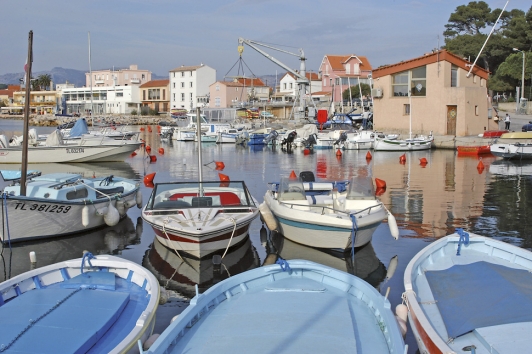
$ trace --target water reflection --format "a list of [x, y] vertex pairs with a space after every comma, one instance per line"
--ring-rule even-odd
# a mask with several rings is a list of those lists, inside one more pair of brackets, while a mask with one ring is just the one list
[[63, 237], [38, 241], [21, 242], [12, 245], [11, 248], [6, 243], [3, 247], [0, 258], [0, 281], [8, 280], [6, 279], [27, 271], [32, 268], [29, 259], [29, 254], [32, 250], [36, 253], [37, 261], [36, 267], [39, 267], [63, 261], [82, 257], [83, 251], [87, 250], [95, 255], [102, 254], [110, 254], [119, 255], [130, 245], [139, 244], [142, 233], [142, 219], [138, 218], [135, 225], [130, 217], [126, 216], [116, 226], [100, 228], [84, 234]]
[[[155, 238], [153, 243], [143, 258], [142, 265], [153, 273], [159, 281], [160, 285], [167, 289], [176, 291], [181, 294], [190, 298], [195, 295], [195, 285], [197, 284], [201, 294], [214, 284], [231, 276], [259, 266], [259, 258], [255, 249], [252, 245], [250, 238], [246, 237], [244, 241], [230, 248], [223, 258], [219, 267], [213, 265], [213, 259], [210, 257], [199, 259], [191, 257], [183, 253], [176, 253], [176, 251], [166, 247]], [[223, 249], [221, 253], [217, 252], [216, 255], [222, 255]]]

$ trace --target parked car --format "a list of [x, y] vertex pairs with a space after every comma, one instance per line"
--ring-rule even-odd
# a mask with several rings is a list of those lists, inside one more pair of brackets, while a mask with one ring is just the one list
[[529, 121], [529, 123], [522, 126], [522, 132], [525, 132], [532, 131], [532, 121]]
[[261, 111], [260, 114], [260, 118], [266, 118], [268, 119], [276, 117], [271, 113], [267, 111]]

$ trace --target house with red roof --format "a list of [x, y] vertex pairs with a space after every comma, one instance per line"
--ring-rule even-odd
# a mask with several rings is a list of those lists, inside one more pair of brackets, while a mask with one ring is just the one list
[[261, 102], [265, 102], [269, 100], [270, 90], [269, 86], [266, 86], [262, 80], [258, 78], [238, 78], [231, 81], [217, 81], [209, 86], [209, 108], [225, 108], [241, 106], [244, 103]]
[[363, 83], [370, 84], [372, 68], [370, 62], [366, 57], [352, 54], [346, 55], [325, 55], [320, 65], [319, 72], [321, 79], [322, 86], [321, 91], [330, 92], [332, 101], [339, 104], [343, 101], [342, 97], [342, 93], [350, 87]]
[[156, 111], [157, 112], [169, 112], [170, 96], [170, 92], [169, 87], [170, 79], [163, 79], [161, 80], [152, 80], [140, 86], [141, 104], [142, 107], [147, 107]]
[[481, 134], [486, 130], [498, 130], [497, 123], [487, 116], [489, 106], [487, 84], [489, 72], [476, 65], [472, 68], [472, 63], [445, 50], [438, 50], [416, 58], [385, 66], [373, 70], [373, 98], [374, 128], [380, 131], [393, 133], [410, 134], [410, 125], [413, 134], [429, 134], [431, 130], [436, 135], [464, 136]]

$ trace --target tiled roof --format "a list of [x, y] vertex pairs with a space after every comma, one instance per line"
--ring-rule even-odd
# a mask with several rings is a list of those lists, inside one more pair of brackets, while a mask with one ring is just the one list
[[263, 81], [259, 78], [238, 78], [237, 81], [245, 86], [266, 86]]
[[[318, 81], [320, 80], [318, 74], [313, 72], [306, 72], [305, 75], [306, 78], [312, 81]], [[292, 78], [296, 79], [295, 75], [289, 72], [287, 72], [283, 77], [287, 75], [291, 76]]]
[[170, 80], [168, 79], [162, 79], [160, 80], [152, 80], [144, 84], [140, 85], [140, 88], [157, 87], [168, 86]]
[[316, 95], [317, 96], [322, 95], [324, 96], [333, 94], [330, 92], [323, 91], [319, 91], [317, 92], [312, 92], [311, 94], [312, 96]]
[[325, 56], [329, 62], [333, 70], [344, 70], [344, 64], [350, 59], [354, 57], [359, 60], [360, 64], [361, 70], [367, 71], [371, 71], [372, 68], [368, 60], [365, 56], [358, 56], [354, 54], [350, 54], [348, 55], [327, 55]]
[[[390, 65], [380, 67], [373, 70], [372, 74], [374, 79], [388, 75], [392, 75], [404, 71], [441, 61], [447, 61], [469, 72], [471, 63], [468, 61], [460, 57], [445, 50], [440, 50], [416, 58]], [[487, 80], [489, 73], [488, 71], [476, 65], [472, 72], [472, 73]]]
[[203, 65], [191, 66], [184, 66], [183, 64], [183, 66], [176, 68], [172, 70], [170, 70], [170, 72], [174, 72], [189, 71], [194, 71], [199, 68], [203, 67]]
[[210, 86], [217, 84], [221, 84], [228, 87], [243, 87], [243, 84], [239, 82], [231, 81], [218, 81], [211, 85]]

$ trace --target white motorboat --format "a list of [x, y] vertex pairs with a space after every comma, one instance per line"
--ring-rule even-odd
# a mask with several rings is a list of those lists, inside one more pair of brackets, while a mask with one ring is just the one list
[[340, 137], [335, 141], [334, 145], [338, 147], [345, 150], [360, 150], [373, 149], [376, 133], [370, 130], [357, 130], [350, 132], [345, 132], [341, 133]]
[[390, 136], [379, 133], [376, 134], [374, 143], [374, 147], [373, 147], [375, 151], [411, 151], [428, 150], [432, 148], [432, 144], [434, 140], [434, 138], [431, 131], [428, 136], [421, 135], [416, 137], [404, 139], [400, 139], [396, 136]]
[[532, 159], [532, 144], [528, 143], [515, 143], [511, 144], [507, 143], [495, 143], [490, 146], [490, 152], [497, 157], [501, 157], [505, 159], [526, 160]]
[[[284, 176], [278, 185], [274, 184], [265, 194], [264, 202], [261, 206], [261, 213], [271, 231], [276, 229], [289, 239], [295, 242], [313, 247], [343, 250], [362, 246], [370, 242], [374, 232], [384, 219], [388, 218], [393, 237], [398, 237], [398, 232], [395, 220], [382, 203], [376, 198], [372, 180], [352, 178], [347, 191], [334, 190], [332, 183], [307, 182], [307, 188], [300, 179], [292, 179]], [[315, 191], [320, 190], [319, 194], [310, 194], [311, 190]], [[273, 222], [268, 222], [274, 217]]]
[[155, 316], [159, 301], [159, 285], [156, 278], [147, 270], [134, 262], [118, 257], [107, 255], [94, 256], [87, 252], [79, 259], [65, 261], [31, 270], [0, 283], [0, 335], [1, 351], [8, 353], [28, 353], [32, 352], [53, 353], [138, 353], [138, 343], [144, 343], [151, 336], [155, 323]]
[[[45, 142], [38, 142], [35, 130], [31, 129], [29, 133], [27, 163], [34, 163], [89, 162], [114, 162], [123, 161], [141, 146], [142, 142], [138, 139], [128, 139], [116, 140], [105, 136], [97, 137], [87, 134], [78, 139], [71, 139], [65, 140], [58, 129], [48, 135]], [[0, 163], [21, 163], [23, 150], [22, 141], [13, 139], [8, 145], [5, 135], [0, 135]]]
[[142, 206], [142, 200], [138, 181], [112, 176], [93, 178], [84, 178], [80, 175], [67, 173], [53, 173], [28, 178], [26, 185], [26, 195], [21, 195], [20, 181], [5, 187], [2, 194], [2, 212], [0, 216], [0, 221], [5, 227], [0, 232], [1, 241], [5, 243], [69, 235], [85, 231], [106, 225], [114, 227], [126, 214], [127, 210], [135, 205]]
[[234, 128], [226, 128], [219, 131], [217, 137], [217, 143], [230, 143], [235, 144], [238, 140], [241, 134], [241, 132]]
[[525, 353], [530, 351], [532, 340], [529, 334], [532, 329], [532, 252], [510, 244], [490, 238], [468, 233], [458, 228], [455, 233], [434, 241], [415, 255], [406, 267], [404, 278], [405, 292], [402, 297], [408, 311], [408, 319], [421, 353], [461, 353], [468, 352], [480, 354], [489, 353]]

